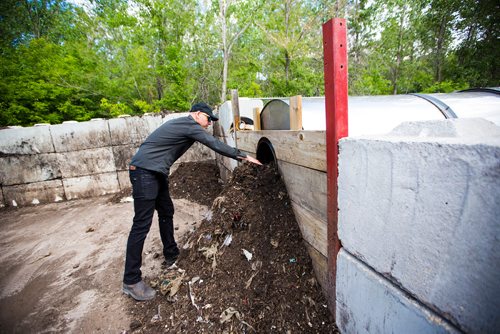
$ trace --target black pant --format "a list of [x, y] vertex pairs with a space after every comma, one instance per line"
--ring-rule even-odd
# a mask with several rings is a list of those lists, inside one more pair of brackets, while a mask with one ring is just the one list
[[145, 239], [150, 229], [155, 209], [158, 213], [160, 234], [163, 245], [163, 253], [166, 258], [171, 258], [179, 254], [179, 250], [175, 241], [173, 224], [174, 206], [169, 194], [168, 177], [160, 173], [147, 170], [136, 167], [135, 170], [130, 169], [129, 174], [132, 185], [134, 202], [134, 208], [135, 214], [132, 227], [128, 238], [126, 254], [125, 269], [123, 282], [126, 284], [135, 284], [141, 280], [141, 275], [142, 253]]

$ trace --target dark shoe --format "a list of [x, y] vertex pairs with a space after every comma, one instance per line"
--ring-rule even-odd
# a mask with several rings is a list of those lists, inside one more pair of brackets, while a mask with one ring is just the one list
[[161, 265], [168, 268], [175, 264], [178, 258], [178, 255], [164, 259], [166, 260], [164, 261], [163, 261]]
[[143, 301], [150, 300], [154, 298], [156, 294], [156, 291], [150, 287], [145, 283], [141, 280], [140, 282], [131, 285], [123, 284], [122, 291], [133, 298], [138, 301]]

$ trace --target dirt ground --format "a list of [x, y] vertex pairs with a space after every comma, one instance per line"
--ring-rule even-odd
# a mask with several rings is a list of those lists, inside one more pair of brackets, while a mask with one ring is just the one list
[[325, 300], [316, 281], [281, 179], [273, 167], [259, 167], [246, 164], [237, 169], [230, 183], [223, 187], [218, 181], [218, 173], [214, 164], [184, 163], [170, 176], [170, 188], [176, 211], [174, 220], [178, 242], [182, 249], [180, 259], [173, 268], [162, 268], [161, 246], [156, 219], [146, 241], [143, 271], [144, 279], [158, 289], [157, 297], [153, 301], [139, 303], [122, 294], [120, 290], [126, 241], [133, 214], [132, 202], [127, 202], [127, 194], [1, 211], [0, 236], [0, 266], [5, 269], [0, 272], [0, 333], [160, 333], [270, 333], [336, 333], [336, 328], [330, 320]]

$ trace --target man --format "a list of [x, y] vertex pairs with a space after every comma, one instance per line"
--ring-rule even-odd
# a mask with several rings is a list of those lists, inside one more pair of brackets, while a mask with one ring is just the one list
[[163, 246], [163, 253], [167, 267], [174, 264], [179, 254], [179, 250], [175, 241], [173, 224], [174, 206], [169, 194], [168, 183], [169, 170], [173, 163], [187, 151], [196, 140], [218, 153], [234, 159], [245, 160], [257, 164], [261, 164], [258, 160], [241, 152], [237, 149], [224, 144], [205, 131], [212, 121], [219, 120], [213, 113], [211, 107], [204, 103], [193, 104], [188, 116], [175, 119], [167, 122], [150, 134], [133, 157], [129, 166], [129, 173], [133, 191], [135, 213], [127, 244], [125, 267], [122, 292], [139, 301], [148, 300], [155, 298], [156, 292], [143, 281], [141, 275], [142, 253], [145, 239], [150, 229], [155, 208], [158, 213], [160, 233]]

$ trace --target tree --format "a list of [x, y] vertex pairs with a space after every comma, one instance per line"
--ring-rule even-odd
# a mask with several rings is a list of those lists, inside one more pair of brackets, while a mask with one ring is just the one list
[[498, 1], [488, 0], [464, 0], [459, 3], [459, 19], [456, 25], [455, 31], [459, 33], [461, 41], [456, 50], [456, 62], [457, 67], [451, 76], [458, 79], [467, 80], [471, 86], [475, 87], [500, 86], [500, 50], [498, 41], [500, 37], [500, 21], [497, 16], [500, 11], [500, 5]]
[[267, 19], [258, 24], [266, 38], [264, 51], [265, 64], [264, 69], [266, 78], [265, 87], [271, 95], [284, 96], [297, 94], [310, 95], [322, 91], [323, 74], [321, 29], [321, 17], [318, 13], [318, 7], [307, 1], [295, 0], [286, 0], [267, 4], [264, 11], [269, 13]]
[[226, 97], [229, 61], [231, 57], [233, 48], [235, 44], [252, 23], [255, 13], [259, 11], [260, 3], [256, 1], [218, 0], [218, 6], [217, 21], [220, 26], [221, 31], [222, 71], [222, 77], [220, 101], [225, 101]]

